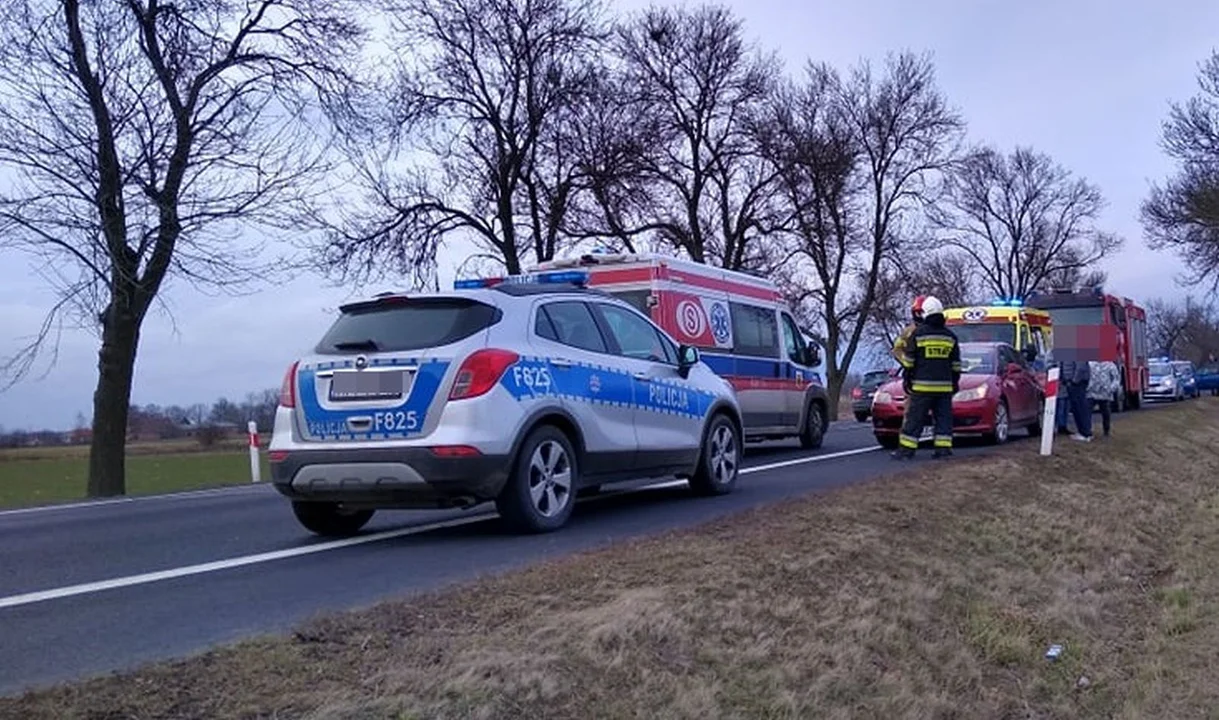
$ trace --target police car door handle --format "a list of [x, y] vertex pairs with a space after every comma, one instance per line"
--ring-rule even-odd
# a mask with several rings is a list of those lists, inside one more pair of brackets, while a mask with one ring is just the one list
[[566, 359], [558, 358], [552, 358], [550, 362], [554, 367], [563, 368], [569, 368], [573, 365], [572, 361]]
[[634, 378], [640, 380], [649, 380], [651, 377], [649, 373], [640, 371], [633, 374]]

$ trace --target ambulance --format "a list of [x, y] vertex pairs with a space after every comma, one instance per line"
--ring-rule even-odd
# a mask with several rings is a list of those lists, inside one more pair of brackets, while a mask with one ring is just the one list
[[1020, 300], [1008, 300], [998, 299], [991, 304], [945, 309], [946, 323], [962, 343], [973, 342], [1003, 342], [1013, 347], [1027, 359], [1043, 382], [1052, 356], [1053, 342], [1053, 331], [1051, 315], [1045, 310], [1023, 306]]
[[800, 327], [776, 284], [766, 278], [669, 256], [646, 253], [594, 253], [578, 257], [552, 260], [526, 269], [530, 273], [579, 270], [587, 274], [587, 287], [624, 299], [680, 343], [697, 347], [703, 362], [734, 387], [742, 412], [747, 441], [798, 438], [804, 448], [820, 448], [829, 422], [827, 392], [818, 369], [822, 361], [817, 343]]

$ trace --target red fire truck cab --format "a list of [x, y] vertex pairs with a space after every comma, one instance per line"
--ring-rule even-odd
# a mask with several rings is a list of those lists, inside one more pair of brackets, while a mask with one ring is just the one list
[[1117, 365], [1122, 379], [1122, 388], [1114, 399], [1114, 407], [1119, 411], [1141, 408], [1149, 380], [1146, 329], [1146, 311], [1130, 299], [1106, 293], [1101, 287], [1084, 290], [1058, 290], [1042, 293], [1034, 293], [1027, 298], [1026, 305], [1048, 311], [1052, 318], [1054, 333], [1053, 361], [1111, 361]]

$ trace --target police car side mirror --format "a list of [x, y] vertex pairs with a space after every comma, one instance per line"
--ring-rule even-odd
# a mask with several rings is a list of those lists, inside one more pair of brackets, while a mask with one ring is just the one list
[[699, 350], [695, 347], [687, 345], [681, 345], [678, 350], [679, 368], [679, 372], [683, 378], [687, 377], [691, 368], [699, 363], [700, 357]]
[[811, 367], [817, 366], [821, 363], [821, 359], [819, 349], [814, 345], [809, 345], [805, 347], [805, 365]]

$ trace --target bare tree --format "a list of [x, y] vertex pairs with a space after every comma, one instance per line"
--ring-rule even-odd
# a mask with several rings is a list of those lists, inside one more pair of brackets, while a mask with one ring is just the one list
[[[437, 253], [454, 238], [472, 238], [477, 259], [491, 262], [510, 273], [519, 273], [527, 262], [551, 259], [561, 244], [564, 220], [578, 181], [578, 166], [565, 133], [569, 114], [596, 74], [595, 55], [604, 36], [600, 6], [593, 0], [387, 0], [393, 22], [392, 51], [399, 64], [386, 116], [378, 119], [375, 133], [353, 144], [353, 157], [367, 199], [341, 215], [341, 226], [321, 253], [324, 266], [355, 282], [389, 273], [413, 275], [417, 285], [434, 282]], [[422, 158], [397, 171], [390, 162], [400, 150]]]
[[606, 215], [606, 234], [621, 240], [652, 232], [665, 244], [695, 260], [734, 269], [764, 267], [769, 262], [755, 241], [772, 233], [774, 170], [757, 153], [756, 120], [780, 72], [775, 55], [764, 55], [746, 43], [741, 21], [722, 6], [702, 5], [692, 9], [654, 6], [618, 27], [616, 49], [623, 66], [619, 89], [622, 105], [637, 113], [637, 128], [646, 130], [646, 143], [631, 143], [641, 150], [630, 174], [621, 175], [598, 200]]
[[1098, 268], [1088, 268], [1075, 265], [1049, 273], [1037, 289], [1043, 291], [1047, 291], [1059, 288], [1086, 288], [1102, 286], [1107, 282], [1108, 273]]
[[1209, 361], [1219, 350], [1219, 316], [1213, 303], [1201, 303], [1188, 296], [1181, 301], [1173, 301], [1159, 298], [1148, 301], [1148, 343], [1152, 353], [1184, 358], [1200, 363]]
[[804, 85], [788, 91], [773, 113], [776, 141], [767, 152], [779, 164], [782, 192], [790, 214], [785, 224], [795, 241], [796, 260], [785, 265], [783, 275], [803, 291], [797, 297], [803, 315], [823, 326], [827, 378], [831, 403], [836, 403], [844, 380], [872, 318], [886, 270], [904, 250], [904, 240], [918, 232], [918, 211], [934, 196], [937, 179], [956, 157], [965, 124], [936, 87], [933, 66], [928, 57], [905, 53], [888, 56], [880, 75], [865, 61], [844, 76], [824, 65], [810, 65]]
[[981, 303], [973, 260], [960, 252], [926, 250], [896, 256], [886, 263], [879, 280], [875, 303], [870, 314], [870, 339], [887, 351], [906, 324], [910, 322], [912, 301], [918, 296], [935, 296], [948, 308]]
[[315, 133], [317, 101], [334, 110], [346, 91], [362, 33], [345, 0], [256, 0], [238, 5], [224, 0], [198, 0], [186, 4], [144, 0], [85, 2], [78, 0], [8, 0], [0, 11], [0, 164], [17, 176], [0, 194], [0, 240], [41, 260], [61, 294], [38, 338], [6, 367], [15, 378], [22, 376], [47, 342], [57, 319], [71, 314], [101, 335], [88, 486], [91, 497], [125, 492], [125, 443], [133, 373], [143, 321], [166, 281], [175, 277], [200, 286], [226, 288], [259, 278], [265, 269], [245, 261], [260, 249], [235, 237], [244, 228], [298, 230], [299, 209], [311, 198], [312, 181], [323, 177], [325, 150]]
[[1141, 208], [1141, 217], [1149, 246], [1153, 249], [1173, 249], [1184, 260], [1189, 272], [1183, 279], [1186, 284], [1197, 285], [1208, 281], [1211, 291], [1219, 289], [1219, 52], [1215, 52], [1201, 67], [1198, 75], [1199, 93], [1183, 104], [1173, 104], [1162, 130], [1161, 144], [1167, 154], [1180, 165], [1176, 174], [1161, 186], [1154, 186]]
[[1076, 178], [1046, 155], [1020, 146], [1007, 156], [990, 147], [980, 147], [963, 159], [949, 178], [946, 211], [931, 214], [948, 244], [969, 255], [975, 262], [985, 286], [1002, 297], [1024, 298], [1052, 277], [1077, 276], [1122, 246], [1121, 238], [1096, 230], [1095, 223], [1104, 205], [1099, 189], [1081, 178]]

